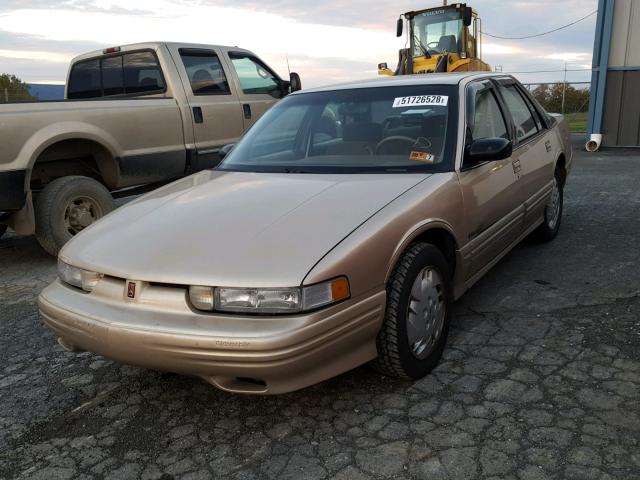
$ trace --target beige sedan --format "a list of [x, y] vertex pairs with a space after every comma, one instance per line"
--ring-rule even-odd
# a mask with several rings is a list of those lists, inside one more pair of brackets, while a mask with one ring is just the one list
[[436, 366], [445, 346], [453, 302], [527, 235], [534, 233], [544, 241], [556, 236], [561, 220], [563, 187], [572, 163], [568, 131], [563, 118], [547, 114], [517, 81], [508, 76], [470, 73], [399, 77], [311, 90], [291, 95], [267, 113], [231, 151], [218, 168], [185, 178], [139, 198], [86, 229], [65, 246], [59, 257], [59, 279], [45, 289], [38, 299], [42, 318], [69, 351], [91, 351], [122, 362], [199, 376], [229, 392], [278, 394], [311, 385], [368, 362], [384, 374], [410, 379], [422, 377]]

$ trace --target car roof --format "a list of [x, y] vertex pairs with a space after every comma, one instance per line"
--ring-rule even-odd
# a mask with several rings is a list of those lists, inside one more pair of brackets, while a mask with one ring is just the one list
[[391, 76], [381, 76], [368, 79], [354, 81], [330, 85], [307, 89], [295, 93], [306, 93], [364, 88], [372, 88], [398, 86], [427, 85], [456, 85], [466, 80], [494, 77], [499, 77], [504, 78], [509, 76], [502, 73], [480, 72], [466, 72], [462, 73], [437, 73]]

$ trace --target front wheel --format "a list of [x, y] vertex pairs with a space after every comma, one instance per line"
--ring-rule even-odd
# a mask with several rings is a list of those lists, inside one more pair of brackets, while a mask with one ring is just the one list
[[36, 199], [35, 206], [36, 228], [36, 237], [41, 246], [50, 254], [55, 256], [66, 242], [89, 225], [101, 218], [113, 210], [114, 206], [112, 197], [108, 190], [99, 182], [91, 178], [80, 176], [69, 176], [57, 179], [46, 185]]
[[556, 170], [553, 181], [552, 190], [544, 211], [544, 222], [536, 229], [536, 235], [540, 240], [545, 242], [553, 240], [556, 236], [559, 230], [563, 211], [563, 191], [562, 180], [558, 171]]
[[387, 305], [384, 322], [377, 339], [378, 358], [373, 361], [374, 368], [384, 374], [398, 378], [415, 379], [423, 377], [435, 367], [442, 356], [448, 333], [451, 315], [452, 296], [452, 285], [450, 268], [441, 251], [436, 247], [427, 243], [416, 243], [405, 252], [395, 268], [387, 288]]

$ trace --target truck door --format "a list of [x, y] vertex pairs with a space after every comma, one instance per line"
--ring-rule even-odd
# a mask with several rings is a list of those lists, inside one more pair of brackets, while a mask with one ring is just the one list
[[231, 51], [228, 54], [230, 62], [236, 74], [240, 101], [242, 106], [245, 131], [282, 97], [286, 94], [282, 80], [261, 60], [247, 52]]
[[219, 150], [224, 145], [237, 142], [244, 132], [242, 108], [237, 95], [231, 87], [227, 73], [221, 61], [219, 52], [211, 48], [177, 48], [172, 53], [176, 62], [185, 90], [191, 113], [196, 153], [191, 160], [190, 172], [193, 172], [216, 166], [220, 161]]

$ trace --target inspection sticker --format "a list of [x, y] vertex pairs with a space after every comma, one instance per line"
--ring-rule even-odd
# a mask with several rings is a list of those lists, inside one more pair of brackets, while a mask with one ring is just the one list
[[394, 100], [393, 104], [393, 108], [412, 106], [447, 106], [448, 102], [448, 96], [436, 95], [418, 95], [420, 96], [397, 97]]
[[435, 159], [434, 155], [427, 152], [421, 151], [411, 151], [410, 154], [410, 160], [416, 161], [420, 161], [426, 163], [433, 164], [435, 160]]

